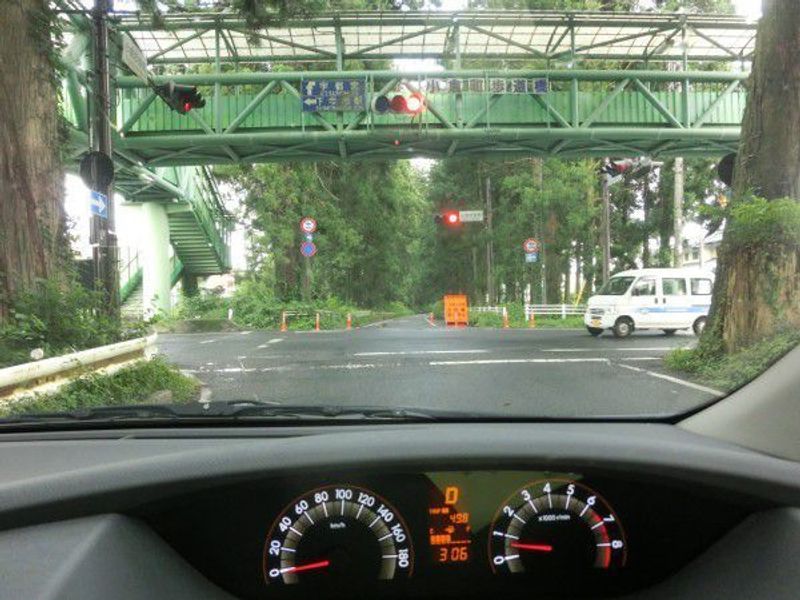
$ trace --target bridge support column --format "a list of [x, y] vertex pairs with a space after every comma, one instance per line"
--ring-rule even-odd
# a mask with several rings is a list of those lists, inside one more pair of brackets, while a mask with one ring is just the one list
[[160, 313], [170, 311], [171, 267], [169, 253], [170, 243], [167, 213], [164, 205], [156, 202], [147, 202], [142, 204], [142, 217], [143, 225], [141, 250], [143, 275], [142, 283], [143, 297], [143, 305], [145, 318], [150, 318]]

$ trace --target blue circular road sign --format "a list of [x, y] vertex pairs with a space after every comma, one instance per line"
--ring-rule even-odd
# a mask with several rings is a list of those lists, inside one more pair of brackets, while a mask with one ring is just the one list
[[309, 258], [315, 255], [317, 251], [316, 245], [312, 242], [306, 241], [301, 244], [300, 249], [301, 254], [305, 257]]

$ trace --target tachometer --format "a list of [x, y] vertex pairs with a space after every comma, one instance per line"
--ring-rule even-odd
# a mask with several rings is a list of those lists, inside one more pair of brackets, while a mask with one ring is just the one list
[[624, 566], [627, 551], [625, 538], [621, 523], [610, 505], [595, 491], [577, 482], [560, 479], [546, 479], [532, 482], [516, 491], [498, 510], [489, 531], [489, 556], [493, 572], [500, 573], [538, 572], [553, 575], [568, 575], [587, 568], [607, 569]]
[[274, 522], [265, 544], [264, 555], [264, 578], [267, 583], [281, 582], [289, 584], [318, 580], [328, 586], [333, 579], [345, 581], [391, 579], [411, 576], [413, 568], [413, 547], [403, 519], [394, 507], [372, 491], [352, 485], [330, 485], [313, 490], [299, 497], [286, 507]]

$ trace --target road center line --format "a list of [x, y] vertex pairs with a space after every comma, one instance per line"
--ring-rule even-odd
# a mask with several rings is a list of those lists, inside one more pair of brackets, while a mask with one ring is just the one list
[[473, 354], [488, 353], [490, 350], [482, 349], [466, 349], [462, 350], [429, 350], [407, 351], [380, 351], [355, 353], [353, 356], [379, 356], [402, 355], [413, 355], [446, 354]]
[[208, 344], [213, 343], [217, 341], [216, 339], [211, 339], [207, 340], [204, 340], [198, 343], [203, 344]]
[[684, 380], [664, 374], [654, 372], [641, 368], [623, 364], [618, 364], [618, 366], [629, 370], [643, 373], [654, 377], [668, 381], [717, 396], [722, 396], [726, 394], [721, 391]]
[[647, 351], [667, 351], [675, 349], [675, 347], [666, 346], [668, 347], [636, 347], [614, 348], [556, 348], [552, 349], [548, 348], [541, 350], [544, 352], [557, 352], [562, 353], [585, 352], [624, 352]]
[[610, 363], [609, 359], [605, 358], [556, 358], [550, 359], [523, 358], [519, 359], [484, 359], [456, 361], [430, 361], [428, 366], [449, 366], [472, 365], [505, 364], [550, 363]]

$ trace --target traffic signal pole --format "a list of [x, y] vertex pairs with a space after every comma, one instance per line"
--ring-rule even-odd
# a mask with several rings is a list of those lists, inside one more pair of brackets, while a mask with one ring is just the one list
[[487, 279], [486, 287], [487, 293], [487, 304], [493, 305], [495, 297], [493, 274], [493, 244], [492, 237], [493, 233], [492, 218], [491, 178], [487, 174], [485, 182], [486, 190], [485, 189], [486, 215], [486, 228], [488, 236], [486, 247], [486, 257]]
[[608, 281], [610, 273], [611, 249], [610, 220], [610, 190], [608, 178], [605, 174], [601, 175], [602, 189], [602, 279], [604, 284]]
[[[92, 149], [112, 158], [111, 117], [111, 103], [108, 46], [108, 13], [111, 8], [111, 0], [96, 0], [92, 12], [94, 77], [91, 128]], [[92, 214], [90, 226], [93, 249], [94, 279], [99, 282], [106, 295], [106, 308], [113, 317], [119, 315], [119, 276], [117, 264], [117, 240], [114, 224], [113, 182], [97, 190], [107, 198], [107, 218]]]

